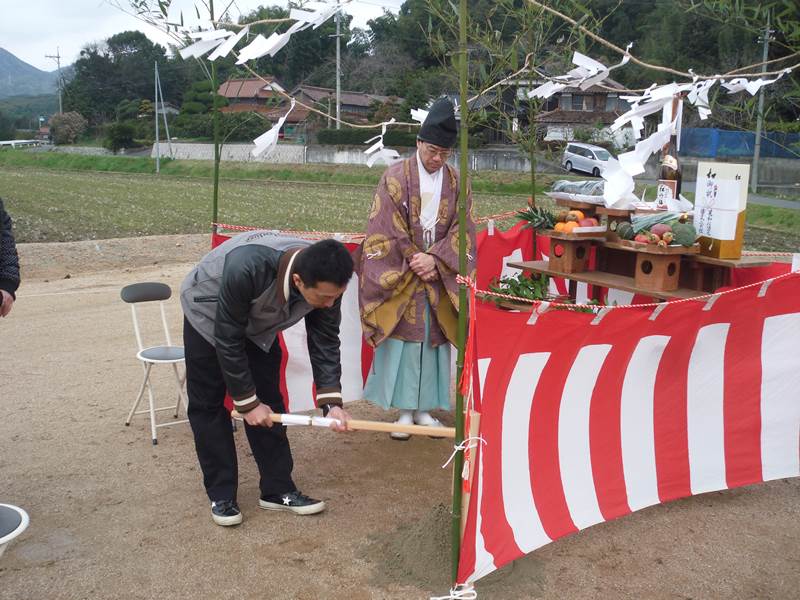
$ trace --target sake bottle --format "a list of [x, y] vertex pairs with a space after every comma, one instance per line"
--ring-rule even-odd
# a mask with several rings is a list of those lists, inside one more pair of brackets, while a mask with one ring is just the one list
[[669, 200], [676, 200], [681, 191], [682, 175], [680, 165], [677, 158], [677, 148], [676, 137], [673, 133], [669, 142], [662, 150], [662, 157], [657, 187], [656, 200], [656, 205], [660, 208], [666, 208], [666, 202]]

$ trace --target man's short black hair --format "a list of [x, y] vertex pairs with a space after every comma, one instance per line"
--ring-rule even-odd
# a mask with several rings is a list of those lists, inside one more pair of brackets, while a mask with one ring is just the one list
[[300, 277], [306, 286], [314, 287], [320, 282], [328, 282], [340, 287], [345, 287], [353, 274], [354, 264], [351, 254], [342, 243], [332, 239], [327, 239], [315, 243], [301, 251], [296, 259], [294, 270]]

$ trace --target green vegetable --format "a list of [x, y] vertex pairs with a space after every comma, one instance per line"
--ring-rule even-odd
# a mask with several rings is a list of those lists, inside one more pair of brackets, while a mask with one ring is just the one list
[[[512, 277], [505, 277], [500, 280], [494, 279], [489, 286], [489, 290], [495, 292], [515, 296], [521, 298], [532, 300], [543, 300], [547, 299], [549, 291], [549, 276], [543, 274], [539, 275], [528, 276], [524, 274], [518, 274]], [[504, 300], [493, 296], [492, 300], [498, 303]]]
[[678, 223], [673, 226], [672, 232], [674, 236], [673, 241], [681, 245], [688, 247], [693, 245], [697, 237], [697, 233], [695, 228], [692, 224], [686, 223]]
[[630, 240], [634, 238], [635, 233], [632, 224], [629, 222], [625, 221], [617, 224], [616, 232], [618, 236], [622, 239], [626, 240]]
[[678, 218], [683, 213], [664, 211], [661, 212], [643, 215], [633, 215], [632, 220], [632, 225], [634, 234], [644, 231], [649, 231], [652, 226], [659, 223], [670, 223]]

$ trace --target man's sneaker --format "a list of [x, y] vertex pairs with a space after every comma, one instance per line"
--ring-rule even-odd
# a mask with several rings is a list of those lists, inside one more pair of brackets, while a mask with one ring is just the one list
[[212, 518], [215, 523], [221, 526], [233, 526], [242, 523], [242, 515], [236, 502], [231, 500], [223, 500], [221, 501], [215, 501], [211, 503]]
[[[394, 424], [403, 425], [410, 425], [414, 424], [413, 411], [409, 410], [401, 410], [399, 418]], [[410, 434], [403, 432], [391, 432], [390, 435], [391, 439], [405, 441], [410, 439]]]
[[309, 515], [319, 513], [326, 509], [326, 504], [322, 501], [313, 499], [305, 495], [298, 491], [294, 491], [289, 493], [262, 497], [259, 501], [259, 507], [268, 510], [275, 510], [288, 511], [300, 515]]

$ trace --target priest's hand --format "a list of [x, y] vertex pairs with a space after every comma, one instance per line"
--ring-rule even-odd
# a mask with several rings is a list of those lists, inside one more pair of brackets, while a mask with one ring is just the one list
[[423, 281], [432, 281], [438, 278], [434, 257], [425, 253], [414, 254], [409, 262], [409, 265], [416, 275], [423, 279]]

